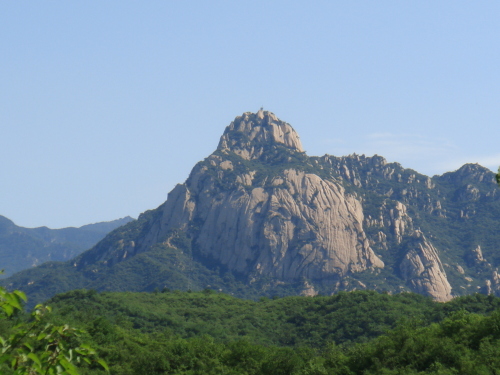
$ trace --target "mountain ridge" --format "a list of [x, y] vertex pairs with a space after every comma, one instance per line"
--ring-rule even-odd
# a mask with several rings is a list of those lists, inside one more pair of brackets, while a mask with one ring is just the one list
[[4, 276], [8, 276], [16, 272], [42, 263], [50, 260], [59, 261], [68, 260], [93, 246], [110, 231], [133, 220], [130, 216], [111, 221], [88, 224], [77, 228], [73, 227], [51, 229], [45, 226], [33, 228], [27, 228], [16, 225], [12, 220], [0, 215], [0, 256], [2, 260], [2, 266], [6, 272]]
[[[127, 280], [114, 280], [112, 274], [128, 267], [131, 272], [147, 275], [147, 282], [134, 282], [133, 290], [169, 287], [184, 289], [213, 287], [242, 296], [333, 293], [343, 290], [370, 289], [388, 292], [414, 291], [444, 302], [455, 296], [480, 291], [500, 294], [499, 258], [493, 228], [499, 224], [500, 205], [494, 173], [476, 164], [466, 164], [458, 170], [431, 178], [395, 163], [388, 163], [382, 156], [367, 157], [363, 155], [309, 157], [304, 153], [298, 135], [293, 128], [270, 112], [262, 110], [256, 113], [247, 112], [237, 118], [225, 129], [216, 151], [195, 165], [185, 183], [177, 185], [169, 194], [165, 203], [140, 215], [138, 220], [112, 232], [94, 247], [66, 264], [53, 266], [80, 280], [75, 287], [90, 287], [100, 290], [126, 290]], [[41, 290], [50, 281], [50, 267], [46, 265], [42, 280], [23, 274], [9, 280], [10, 287]], [[476, 253], [479, 245], [482, 261], [471, 261]]]

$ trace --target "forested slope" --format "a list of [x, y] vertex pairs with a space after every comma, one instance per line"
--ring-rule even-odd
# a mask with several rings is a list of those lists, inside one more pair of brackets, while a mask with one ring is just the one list
[[5, 274], [0, 275], [1, 279], [24, 269], [28, 269], [48, 261], [63, 261], [71, 259], [93, 246], [113, 230], [133, 220], [130, 216], [112, 221], [85, 225], [78, 228], [72, 227], [57, 229], [51, 229], [46, 227], [28, 228], [20, 227], [6, 217], [0, 215], [0, 257]]
[[[447, 303], [436, 303], [423, 296], [409, 293], [391, 295], [365, 291], [340, 293], [334, 296], [267, 298], [256, 301], [243, 300], [208, 290], [201, 292], [168, 291], [148, 293], [101, 293], [79, 290], [56, 296], [48, 303], [53, 307], [52, 322], [59, 323], [63, 322], [85, 329], [88, 333], [87, 340], [99, 350], [99, 355], [108, 362], [112, 374], [374, 374], [494, 374], [500, 371], [500, 311], [500, 297], [477, 295], [461, 297]], [[103, 371], [95, 368], [83, 368], [81, 374], [99, 374]]]

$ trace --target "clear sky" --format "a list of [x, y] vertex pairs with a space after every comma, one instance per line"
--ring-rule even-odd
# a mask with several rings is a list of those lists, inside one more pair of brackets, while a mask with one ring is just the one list
[[430, 176], [458, 169], [463, 163], [477, 162], [494, 170], [500, 165], [500, 2], [496, 1], [215, 1], [85, 1], [2, 1], [0, 5], [0, 214], [25, 227], [46, 226], [57, 228], [133, 216], [162, 204], [175, 184], [184, 182], [195, 163], [212, 153], [225, 127], [239, 114], [264, 107], [296, 128], [309, 155], [377, 154]]

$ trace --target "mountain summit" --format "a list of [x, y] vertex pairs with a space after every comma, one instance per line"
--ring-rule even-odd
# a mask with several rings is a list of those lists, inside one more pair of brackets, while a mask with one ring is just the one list
[[303, 152], [299, 136], [291, 126], [291, 125], [278, 119], [272, 112], [261, 110], [256, 113], [247, 112], [240, 116], [236, 117], [234, 121], [227, 127], [219, 143], [218, 150], [225, 153], [232, 152], [246, 160], [257, 159], [263, 156], [270, 147], [280, 145], [285, 146], [291, 150], [298, 152]]
[[91, 249], [66, 264], [47, 264], [7, 279], [11, 286], [25, 290], [39, 301], [53, 293], [81, 287], [103, 290], [150, 290], [157, 288], [201, 289], [208, 287], [248, 297], [294, 294], [314, 295], [318, 293], [330, 294], [343, 290], [370, 289], [388, 292], [414, 291], [429, 296], [438, 301], [447, 301], [454, 296], [478, 291], [500, 294], [500, 260], [496, 230], [500, 222], [500, 199], [493, 172], [477, 165], [466, 165], [457, 171], [430, 178], [378, 156], [368, 157], [361, 155], [308, 157], [303, 150], [299, 137], [293, 128], [270, 112], [261, 110], [256, 113], [247, 112], [237, 118], [226, 128], [215, 151], [194, 167], [185, 183], [177, 185], [168, 195], [166, 202], [156, 209], [145, 212], [137, 220], [115, 230]]
[[383, 267], [383, 262], [373, 253], [362, 227], [363, 217], [361, 204], [353, 195], [347, 194], [342, 186], [322, 178], [290, 163], [292, 153], [303, 154], [298, 135], [290, 125], [278, 119], [274, 114], [260, 110], [257, 114], [246, 113], [238, 117], [227, 127], [216, 152], [195, 167], [185, 184], [178, 185], [169, 195], [162, 212], [137, 243], [140, 253], [157, 242], [167, 242], [180, 231], [185, 231], [198, 255], [210, 258], [233, 271], [254, 277], [266, 276], [289, 282], [306, 278], [337, 279], [351, 272], [357, 272], [376, 267]]

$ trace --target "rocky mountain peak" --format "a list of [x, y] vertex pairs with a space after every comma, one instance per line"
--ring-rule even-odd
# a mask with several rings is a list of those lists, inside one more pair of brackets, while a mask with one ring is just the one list
[[234, 121], [226, 128], [224, 133], [221, 138], [217, 149], [223, 153], [233, 152], [238, 155], [247, 160], [258, 159], [272, 147], [280, 146], [284, 146], [291, 151], [300, 152], [304, 152], [298, 135], [291, 125], [279, 119], [272, 112], [261, 109], [256, 113], [248, 112], [236, 117]]
[[490, 170], [478, 164], [469, 163], [465, 164], [457, 170], [453, 172], [448, 172], [444, 174], [439, 178], [445, 181], [449, 182], [453, 184], [458, 185], [468, 182], [476, 183], [487, 182], [491, 183], [496, 183], [495, 174]]
[[[500, 278], [497, 231], [500, 215], [500, 196], [493, 172], [477, 164], [467, 164], [455, 171], [430, 178], [376, 155], [369, 157], [362, 155], [310, 157], [303, 151], [299, 137], [292, 127], [268, 111], [261, 110], [255, 113], [247, 112], [235, 118], [226, 129], [215, 152], [196, 164], [185, 183], [179, 184], [169, 193], [167, 201], [156, 209], [145, 212], [136, 220], [112, 232], [94, 247], [68, 263], [51, 263], [8, 280], [9, 287], [27, 290], [31, 301], [41, 302], [50, 297], [54, 290], [65, 291], [67, 287], [107, 290], [122, 289], [150, 290], [166, 287], [190, 289], [213, 288], [246, 296], [301, 294], [306, 295], [329, 294], [344, 290], [369, 289], [391, 292], [412, 291], [427, 295], [438, 301], [447, 301], [455, 296], [483, 291], [500, 295]], [[13, 223], [0, 216], [0, 240], [8, 235]], [[38, 239], [47, 235], [48, 228], [38, 228]], [[61, 283], [61, 275], [68, 275], [68, 283]]]

